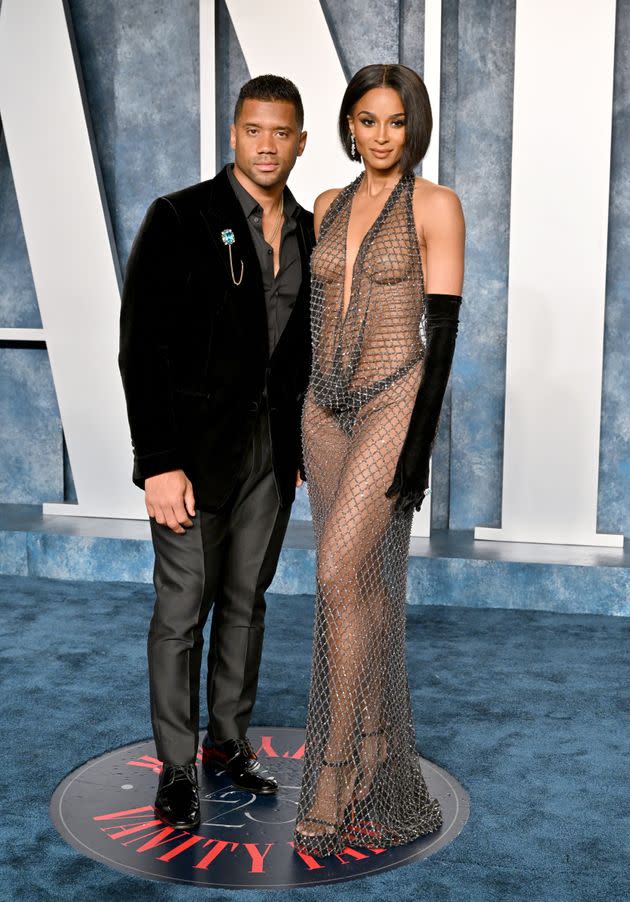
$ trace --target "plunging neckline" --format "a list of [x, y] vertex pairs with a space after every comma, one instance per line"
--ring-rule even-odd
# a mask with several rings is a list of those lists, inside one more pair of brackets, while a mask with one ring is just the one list
[[407, 177], [403, 174], [392, 188], [381, 209], [370, 226], [365, 233], [360, 243], [352, 265], [349, 296], [347, 310], [343, 311], [347, 278], [348, 242], [350, 220], [354, 198], [365, 177], [365, 170], [357, 178], [353, 184], [347, 211], [344, 241], [343, 268], [343, 276], [340, 307], [339, 309], [341, 328], [345, 326], [354, 298], [354, 288], [356, 267], [367, 240], [382, 222], [389, 210], [399, 189]]

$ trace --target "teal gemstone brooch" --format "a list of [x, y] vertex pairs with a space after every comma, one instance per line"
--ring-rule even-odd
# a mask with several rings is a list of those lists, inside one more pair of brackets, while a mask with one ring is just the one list
[[233, 230], [228, 228], [223, 230], [221, 233], [222, 242], [227, 246], [229, 255], [230, 264], [230, 268], [233, 284], [238, 287], [242, 282], [244, 271], [244, 265], [242, 259], [240, 262], [241, 266], [239, 279], [237, 280], [235, 276], [232, 255], [232, 247], [235, 243], [236, 239]]

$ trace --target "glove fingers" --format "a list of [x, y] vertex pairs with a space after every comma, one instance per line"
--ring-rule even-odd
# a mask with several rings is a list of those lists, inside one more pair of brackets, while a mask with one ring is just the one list
[[395, 509], [396, 513], [406, 513], [413, 508], [413, 499], [408, 496], [399, 495], [396, 502]]
[[396, 513], [407, 513], [411, 510], [415, 509], [416, 511], [420, 510], [425, 497], [424, 493], [412, 493], [407, 495], [401, 494], [398, 497], [395, 504], [394, 509]]
[[397, 494], [399, 494], [401, 490], [401, 480], [396, 476], [390, 486], [385, 493], [386, 497], [390, 498]]

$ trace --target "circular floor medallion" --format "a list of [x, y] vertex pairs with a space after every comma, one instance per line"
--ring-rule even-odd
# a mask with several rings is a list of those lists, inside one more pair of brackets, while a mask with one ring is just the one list
[[276, 796], [258, 797], [233, 787], [226, 775], [207, 774], [199, 764], [201, 823], [197, 830], [185, 831], [168, 827], [154, 817], [153, 806], [160, 766], [152, 739], [136, 743], [96, 757], [68, 775], [56, 788], [51, 801], [51, 818], [62, 837], [82, 854], [122, 872], [151, 879], [229, 888], [274, 888], [310, 885], [350, 880], [403, 865], [431, 855], [457, 837], [469, 817], [469, 795], [451, 775], [436, 765], [422, 758], [423, 771], [431, 794], [439, 799], [445, 820], [441, 830], [411, 843], [391, 849], [350, 848], [337, 855], [319, 858], [294, 851], [292, 844], [304, 749], [304, 730], [286, 728], [260, 727], [250, 729], [248, 736], [262, 761], [279, 780], [280, 790]]

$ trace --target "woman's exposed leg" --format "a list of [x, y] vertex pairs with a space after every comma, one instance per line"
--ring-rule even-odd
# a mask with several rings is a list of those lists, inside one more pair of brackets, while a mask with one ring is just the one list
[[[391, 416], [374, 405], [357, 417], [349, 434], [349, 444], [334, 494], [314, 505], [313, 516], [324, 515], [317, 527], [317, 602], [312, 679], [307, 730], [307, 757], [297, 830], [311, 835], [323, 833], [320, 823], [340, 826], [357, 782], [373, 779], [372, 742], [367, 735], [381, 729], [384, 721], [383, 681], [385, 677], [387, 642], [383, 632], [387, 616], [388, 597], [386, 573], [390, 546], [400, 529], [392, 519], [392, 502], [385, 497], [403, 438], [391, 428]], [[371, 759], [364, 764], [361, 760], [362, 751]]]

